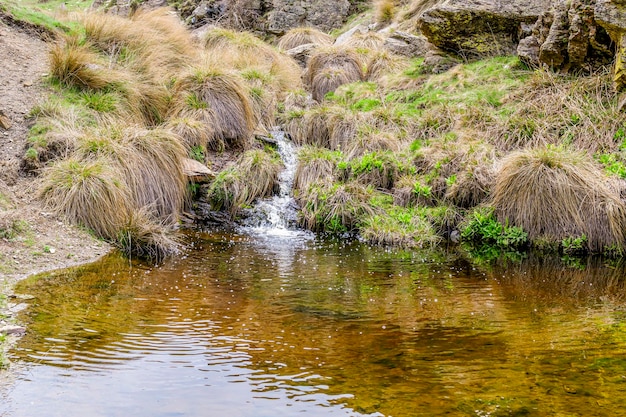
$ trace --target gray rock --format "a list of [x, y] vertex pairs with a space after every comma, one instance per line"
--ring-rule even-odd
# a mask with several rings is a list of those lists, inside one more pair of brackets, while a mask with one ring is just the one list
[[598, 25], [594, 10], [594, 6], [587, 1], [575, 0], [559, 0], [552, 9], [543, 13], [537, 20], [532, 29], [532, 34], [520, 41], [517, 51], [521, 59], [531, 65], [538, 66], [543, 65], [562, 72], [584, 70], [588, 71], [611, 62], [613, 56], [612, 47], [612, 42], [606, 31]]
[[490, 0], [441, 0], [437, 5], [425, 11], [418, 19], [419, 28], [432, 44], [442, 49], [454, 52], [464, 56], [484, 56], [513, 53], [516, 51], [519, 35], [522, 25], [533, 23], [550, 5], [550, 1], [542, 0], [518, 0], [512, 1]]
[[384, 42], [384, 47], [390, 51], [397, 54], [413, 58], [416, 57], [422, 57], [433, 47], [424, 36], [418, 36], [405, 32], [395, 31], [386, 38]]
[[340, 27], [347, 18], [351, 3], [347, 0], [272, 0], [270, 8], [272, 9], [267, 15], [267, 31], [273, 34], [281, 35], [292, 28], [300, 26], [312, 26], [325, 31]]
[[347, 43], [357, 32], [361, 34], [365, 34], [369, 31], [369, 27], [362, 25], [356, 25], [356, 26], [338, 36], [335, 41], [335, 45], [341, 45]]
[[312, 43], [308, 44], [304, 44], [286, 51], [285, 52], [287, 55], [295, 59], [301, 67], [306, 68], [309, 59], [313, 52], [318, 46], [318, 45]]
[[6, 325], [0, 328], [0, 334], [11, 335], [22, 335], [26, 332], [25, 328], [21, 326], [11, 325]]

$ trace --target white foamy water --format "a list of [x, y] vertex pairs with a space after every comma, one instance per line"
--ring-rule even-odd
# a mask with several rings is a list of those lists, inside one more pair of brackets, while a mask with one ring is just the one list
[[282, 131], [273, 131], [272, 136], [277, 142], [277, 149], [285, 168], [279, 175], [279, 193], [271, 198], [258, 201], [254, 207], [248, 211], [243, 226], [243, 231], [270, 236], [287, 237], [303, 237], [310, 236], [309, 232], [296, 228], [298, 207], [292, 195], [293, 182], [297, 164], [297, 156], [295, 147]]

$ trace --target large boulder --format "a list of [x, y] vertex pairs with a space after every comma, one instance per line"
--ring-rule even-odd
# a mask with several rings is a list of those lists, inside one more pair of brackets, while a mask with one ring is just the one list
[[594, 14], [593, 0], [560, 0], [552, 9], [543, 13], [533, 27], [530, 35], [520, 41], [517, 52], [521, 59], [530, 64], [536, 66], [544, 65], [561, 72], [585, 70], [590, 71], [600, 66], [610, 63], [613, 58], [614, 48], [613, 44], [605, 29], [597, 24]]
[[422, 13], [418, 20], [419, 29], [428, 38], [429, 42], [442, 49], [464, 56], [485, 56], [515, 53], [523, 26], [533, 24], [542, 13], [550, 7], [551, 0], [440, 0], [438, 4]]
[[614, 76], [615, 86], [617, 90], [626, 90], [626, 0], [597, 0], [594, 8], [596, 22], [604, 28], [608, 33], [617, 46], [615, 59]]

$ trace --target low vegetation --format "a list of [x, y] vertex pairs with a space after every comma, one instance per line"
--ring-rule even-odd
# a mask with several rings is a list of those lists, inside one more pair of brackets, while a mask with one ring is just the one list
[[[356, 33], [342, 45], [334, 45], [332, 36], [311, 28], [295, 28], [283, 36], [274, 47], [250, 33], [212, 27], [197, 41], [165, 8], [149, 12], [138, 10], [130, 19], [97, 13], [55, 15], [62, 29], [50, 53], [50, 84], [57, 94], [33, 112], [37, 119], [31, 131], [21, 168], [40, 176], [42, 200], [54, 211], [132, 253], [158, 257], [174, 252], [178, 245], [173, 231], [192, 197], [206, 198], [215, 210], [226, 210], [235, 218], [257, 199], [275, 194], [282, 165], [274, 149], [258, 139], [279, 124], [300, 149], [293, 193], [301, 209], [299, 225], [312, 231], [355, 235], [371, 243], [412, 248], [431, 246], [452, 237], [477, 247], [520, 253], [530, 247], [573, 255], [587, 253], [623, 254], [626, 243], [626, 208], [622, 199], [626, 174], [626, 128], [608, 71], [577, 77], [526, 68], [516, 57], [502, 56], [455, 64], [449, 70], [434, 74], [423, 58], [408, 59], [383, 49], [384, 37], [373, 31]], [[199, 193], [198, 186], [189, 187], [181, 169], [183, 158], [192, 158], [216, 168], [216, 178]], [[374, 2], [371, 17], [379, 26], [412, 18], [419, 10], [409, 10], [399, 2], [382, 0]], [[304, 70], [283, 51], [310, 44], [312, 51]], [[9, 8], [15, 14], [24, 9], [11, 2]]]

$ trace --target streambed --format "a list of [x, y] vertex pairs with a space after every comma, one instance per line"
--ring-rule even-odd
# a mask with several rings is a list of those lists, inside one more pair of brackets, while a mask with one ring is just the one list
[[21, 318], [30, 330], [10, 355], [24, 366], [14, 383], [0, 389], [0, 416], [250, 416], [487, 416], [522, 415], [545, 416], [626, 416], [626, 298], [624, 265], [594, 260], [575, 262], [540, 258], [491, 266], [471, 264], [460, 251], [392, 251], [349, 241], [327, 241], [300, 234], [272, 236], [231, 233], [198, 233], [188, 237], [194, 243], [183, 257], [154, 267], [113, 254], [95, 264], [58, 272], [23, 282], [17, 290], [34, 296]]

